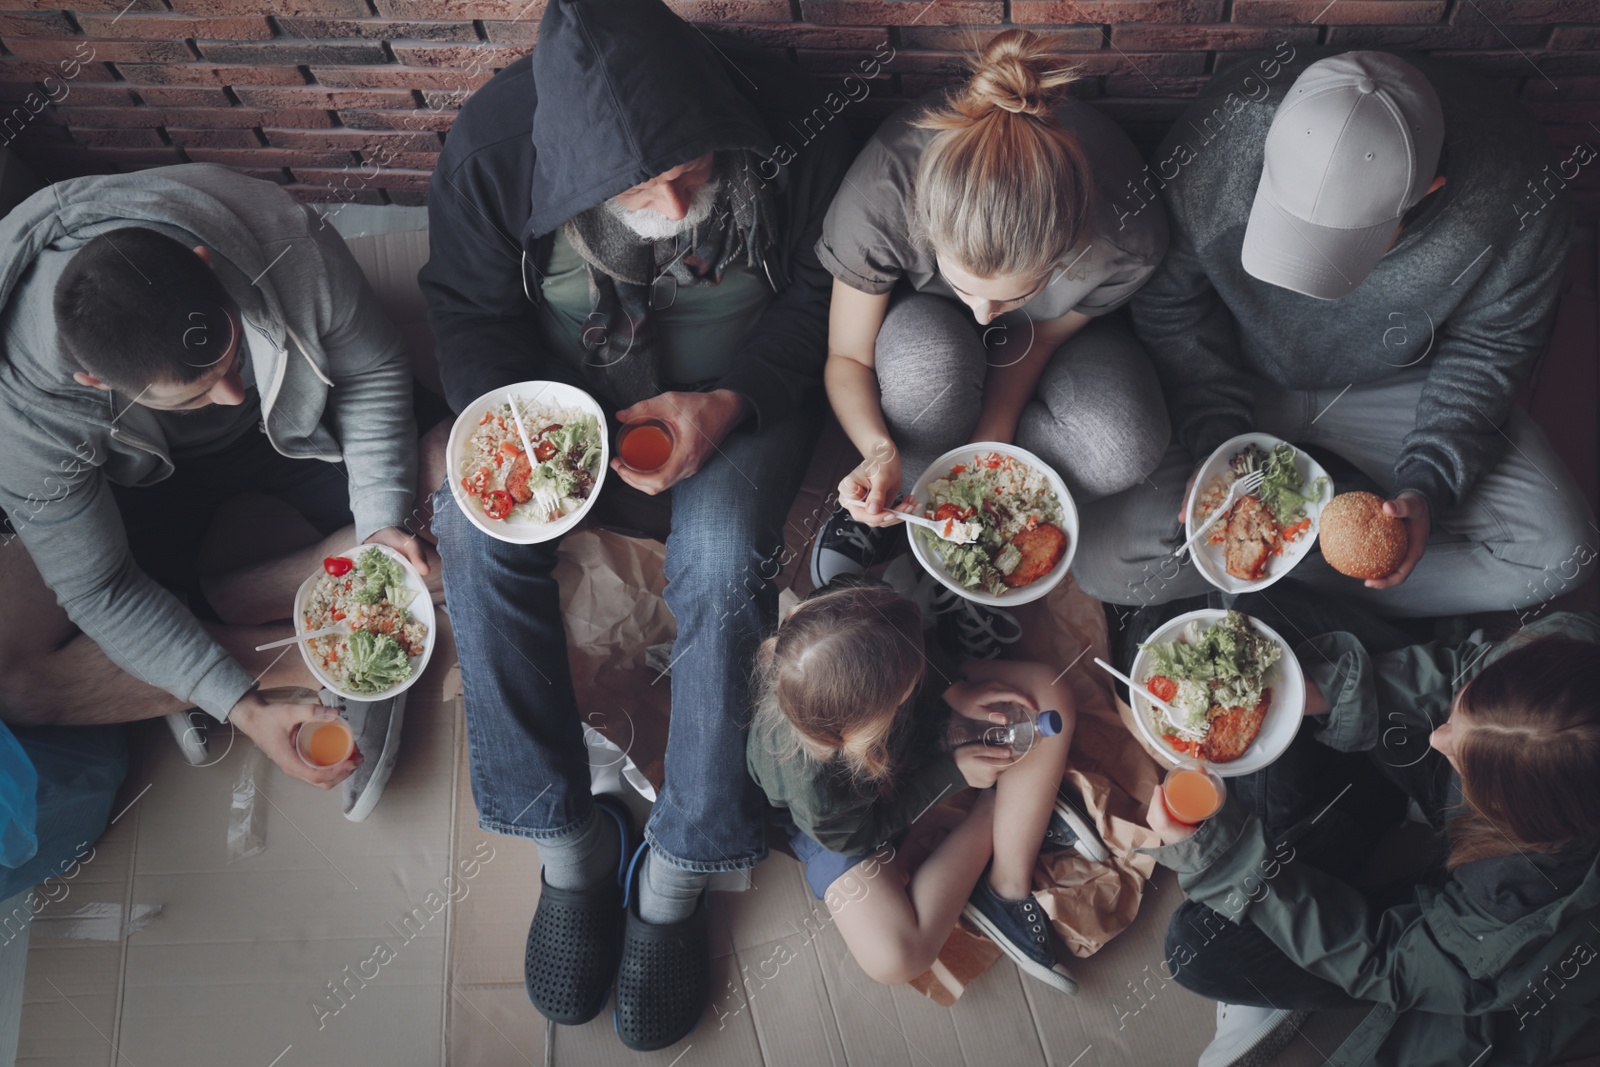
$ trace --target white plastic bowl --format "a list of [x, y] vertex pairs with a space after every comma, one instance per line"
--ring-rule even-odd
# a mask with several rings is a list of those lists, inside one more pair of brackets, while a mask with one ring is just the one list
[[[1279, 555], [1270, 559], [1263, 577], [1253, 582], [1244, 581], [1226, 573], [1225, 544], [1210, 544], [1210, 539], [1228, 519], [1220, 519], [1194, 547], [1191, 554], [1198, 569], [1208, 582], [1225, 592], [1240, 593], [1264, 589], [1288, 574], [1313, 549], [1319, 529], [1321, 511], [1333, 494], [1330, 478], [1316, 500], [1306, 505], [1306, 515], [1311, 521], [1310, 528]], [[1284, 441], [1268, 434], [1248, 433], [1229, 440], [1216, 449], [1200, 468], [1185, 516], [1185, 537], [1191, 536], [1204, 517], [1198, 514], [1200, 499], [1208, 486], [1226, 475], [1233, 457], [1250, 445], [1255, 445], [1269, 452]], [[1303, 450], [1296, 449], [1296, 467], [1303, 478], [1302, 486], [1310, 486], [1318, 477], [1326, 477], [1326, 471]]]
[[[408, 587], [418, 594], [407, 607], [413, 618], [427, 627], [423, 652], [418, 656], [410, 657], [412, 671], [405, 680], [390, 689], [374, 694], [357, 693], [339, 687], [315, 662], [307, 643], [299, 642], [297, 646], [306, 665], [318, 682], [344, 699], [367, 702], [386, 699], [405, 691], [419, 679], [428, 664], [435, 646], [437, 630], [434, 607], [424, 580], [402, 554], [386, 545], [362, 544], [337, 555], [354, 560], [372, 547], [402, 565], [406, 575]], [[304, 619], [306, 604], [313, 588], [325, 572], [320, 570], [306, 579], [297, 591], [294, 602], [294, 622], [296, 634], [308, 632]]]
[[[491, 537], [515, 544], [539, 543], [560, 537], [578, 524], [597, 500], [609, 469], [610, 445], [606, 415], [594, 398], [582, 389], [563, 383], [548, 381], [527, 381], [496, 389], [479, 397], [466, 407], [454, 423], [447, 445], [447, 479], [455, 502], [472, 524]], [[505, 402], [509, 393], [523, 400], [559, 408], [580, 407], [595, 415], [599, 426], [601, 457], [594, 487], [578, 509], [550, 523], [516, 516], [501, 521], [486, 517], [479, 501], [464, 490], [461, 484], [461, 463], [466, 445], [478, 427], [485, 412]], [[530, 434], [537, 432], [538, 427], [527, 427]]]
[[962, 597], [987, 606], [1004, 607], [1027, 603], [1045, 596], [1064, 579], [1070, 569], [1079, 542], [1079, 518], [1075, 503], [1063, 480], [1049, 465], [1028, 450], [1012, 445], [995, 442], [977, 442], [949, 451], [934, 461], [914, 484], [912, 492], [920, 512], [928, 502], [927, 489], [930, 483], [948, 475], [952, 467], [995, 453], [1011, 457], [1019, 462], [1044, 473], [1060, 504], [1062, 514], [1061, 527], [1067, 538], [1067, 545], [1062, 558], [1050, 572], [1029, 585], [996, 596], [983, 589], [969, 589], [961, 585], [932, 550], [924, 547], [916, 527], [905, 525], [915, 559], [940, 583]]
[[[1265, 681], [1272, 689], [1272, 700], [1265, 715], [1260, 733], [1239, 759], [1224, 763], [1215, 763], [1181, 755], [1167, 744], [1155, 728], [1156, 708], [1146, 696], [1145, 684], [1154, 673], [1151, 653], [1143, 646], [1133, 661], [1129, 676], [1139, 683], [1130, 694], [1130, 703], [1140, 735], [1169, 767], [1188, 759], [1203, 763], [1219, 776], [1228, 777], [1245, 775], [1264, 768], [1280, 757], [1297, 735], [1306, 701], [1304, 675], [1291, 647], [1279, 634], [1259, 620], [1247, 615], [1250, 624], [1282, 649], [1282, 655], [1267, 673]], [[1226, 616], [1226, 610], [1202, 609], [1178, 616], [1159, 628], [1146, 640], [1145, 645], [1164, 643], [1177, 639], [1185, 626], [1192, 621], [1214, 624]]]

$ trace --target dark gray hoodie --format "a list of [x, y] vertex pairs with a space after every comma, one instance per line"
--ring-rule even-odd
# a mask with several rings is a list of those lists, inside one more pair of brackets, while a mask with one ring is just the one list
[[216, 274], [239, 307], [263, 414], [263, 429], [280, 454], [347, 464], [357, 539], [408, 519], [416, 490], [416, 433], [411, 406], [411, 370], [400, 340], [339, 234], [276, 186], [208, 163], [62, 181], [36, 193], [0, 220], [0, 323], [4, 345], [0, 368], [0, 504], [44, 579], [75, 623], [122, 669], [223, 719], [255, 681], [208, 633], [188, 609], [134, 564], [108, 481], [133, 487], [161, 481], [174, 469], [156, 413], [119, 394], [78, 385], [55, 343], [54, 283], [74, 252], [102, 231], [138, 224], [211, 251]]

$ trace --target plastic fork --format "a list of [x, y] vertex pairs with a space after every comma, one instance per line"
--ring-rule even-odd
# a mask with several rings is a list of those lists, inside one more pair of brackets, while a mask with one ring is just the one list
[[[941, 520], [929, 519], [911, 512], [890, 509], [892, 514], [898, 519], [909, 524], [924, 527], [942, 539], [958, 544], [974, 543], [978, 537], [963, 538], [953, 537], [945, 529], [953, 523], [962, 520]], [[857, 498], [858, 503], [866, 498]]]
[[1263, 484], [1265, 476], [1264, 471], [1255, 471], [1240, 478], [1233, 482], [1223, 503], [1206, 519], [1202, 522], [1177, 551], [1175, 555], [1181, 558], [1220, 519], [1229, 513], [1240, 498], [1253, 492]]
[[1141, 685], [1099, 657], [1095, 657], [1094, 662], [1112, 676], [1128, 685], [1130, 690], [1130, 706], [1132, 706], [1132, 697], [1136, 693], [1167, 712], [1170, 720], [1174, 722], [1183, 722], [1184, 716], [1173, 705], [1149, 692], [1147, 687]]
[[342, 621], [333, 625], [264, 644], [256, 647], [256, 651], [263, 651], [288, 645], [304, 642], [319, 637], [337, 633], [345, 633], [350, 631], [350, 625], [346, 622]]

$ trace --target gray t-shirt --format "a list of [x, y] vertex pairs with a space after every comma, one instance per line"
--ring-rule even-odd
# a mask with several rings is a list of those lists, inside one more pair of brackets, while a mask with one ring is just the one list
[[[903, 278], [918, 291], [959, 299], [938, 271], [934, 256], [918, 248], [910, 238], [909, 213], [911, 192], [922, 152], [938, 131], [914, 127], [913, 119], [944, 100], [944, 93], [935, 93], [905, 106], [885, 121], [856, 159], [827, 214], [816, 251], [823, 264], [837, 280], [865, 293], [884, 294]], [[1072, 250], [1057, 267], [1055, 278], [1025, 306], [1030, 318], [1049, 321], [1074, 310], [1091, 317], [1106, 314], [1127, 301], [1155, 269], [1167, 249], [1167, 221], [1160, 204], [1152, 200], [1135, 213], [1118, 206], [1117, 199], [1140, 184], [1144, 164], [1137, 150], [1116, 124], [1089, 105], [1068, 98], [1056, 110], [1056, 121], [1075, 137], [1091, 167], [1096, 191], [1091, 220], [1092, 236]]]

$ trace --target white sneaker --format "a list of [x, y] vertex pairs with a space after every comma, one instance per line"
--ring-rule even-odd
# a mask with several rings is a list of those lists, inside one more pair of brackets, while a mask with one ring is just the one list
[[1218, 1002], [1216, 1035], [1199, 1057], [1198, 1067], [1268, 1067], [1279, 1053], [1292, 1039], [1309, 1012], [1267, 1008]]
[[375, 807], [394, 768], [398, 754], [407, 693], [370, 702], [343, 699], [325, 688], [320, 694], [321, 703], [328, 706], [342, 706], [356, 743], [364, 758], [360, 766], [341, 783], [345, 818], [355, 822], [365, 821]]
[[207, 737], [208, 716], [196, 708], [167, 714], [164, 719], [176, 740], [184, 758], [190, 765], [199, 766], [206, 763], [209, 755]]

